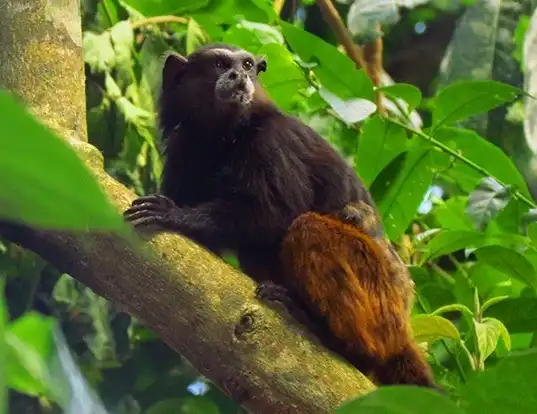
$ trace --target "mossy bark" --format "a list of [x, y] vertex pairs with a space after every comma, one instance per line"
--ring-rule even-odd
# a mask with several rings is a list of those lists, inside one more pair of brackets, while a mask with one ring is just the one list
[[[254, 282], [192, 242], [178, 235], [161, 234], [139, 243], [128, 242], [111, 234], [75, 234], [4, 225], [0, 230], [8, 238], [38, 253], [61, 270], [86, 284], [98, 294], [122, 305], [123, 309], [142, 321], [225, 392], [250, 411], [257, 413], [329, 413], [345, 400], [371, 390], [373, 386], [364, 376], [316, 343], [283, 312], [278, 313], [254, 299]], [[84, 82], [80, 27], [79, 2], [75, 0], [0, 0], [0, 86], [18, 95], [43, 122], [69, 140], [115, 204], [121, 209], [127, 208], [135, 195], [104, 172], [100, 152], [86, 142]]]

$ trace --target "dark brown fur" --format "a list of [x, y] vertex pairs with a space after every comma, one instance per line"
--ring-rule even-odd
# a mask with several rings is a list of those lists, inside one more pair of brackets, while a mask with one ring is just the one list
[[203, 47], [186, 58], [171, 55], [164, 65], [160, 111], [160, 120], [166, 147], [166, 158], [160, 194], [139, 198], [124, 214], [136, 226], [157, 224], [167, 230], [181, 232], [216, 253], [231, 249], [237, 252], [243, 270], [261, 284], [258, 292], [261, 297], [293, 297], [321, 329], [315, 332], [329, 345], [361, 370], [369, 372], [383, 384], [404, 383], [432, 386], [432, 380], [426, 360], [412, 341], [408, 328], [408, 314], [412, 293], [412, 284], [405, 266], [386, 242], [370, 196], [352, 169], [324, 139], [302, 122], [279, 111], [265, 95], [257, 82], [257, 74], [267, 66], [262, 59], [255, 59], [256, 69], [247, 74], [256, 87], [252, 103], [223, 103], [215, 98], [219, 79], [229, 79], [233, 68], [243, 77], [246, 54], [230, 56], [223, 48], [234, 53], [241, 50], [225, 45]]

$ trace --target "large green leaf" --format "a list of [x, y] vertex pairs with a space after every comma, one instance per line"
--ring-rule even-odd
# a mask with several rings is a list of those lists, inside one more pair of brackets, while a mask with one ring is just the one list
[[370, 186], [381, 171], [385, 167], [398, 155], [406, 149], [407, 139], [405, 131], [400, 127], [384, 120], [377, 115], [365, 121], [359, 138], [356, 159], [356, 169], [360, 177], [364, 182], [366, 186]]
[[345, 403], [336, 410], [336, 414], [446, 414], [464, 414], [448, 397], [434, 391], [420, 387], [400, 386], [396, 387], [382, 387], [352, 401]]
[[53, 350], [53, 343], [52, 330], [55, 320], [48, 318], [46, 319], [35, 313], [29, 313], [13, 322], [4, 333], [7, 346], [7, 350], [5, 370], [7, 383], [9, 387], [23, 393], [35, 396], [46, 396], [54, 398], [49, 369], [49, 365]]
[[[490, 175], [506, 184], [513, 186], [522, 192], [527, 197], [531, 197], [524, 179], [512, 161], [500, 148], [489, 142], [471, 130], [460, 128], [445, 127], [435, 131], [435, 138], [441, 142], [456, 150], [466, 158], [479, 166], [486, 169]], [[451, 170], [447, 174], [457, 180], [457, 182], [465, 191], [470, 192], [475, 188], [483, 177], [481, 173], [461, 161], [455, 160], [455, 164]]]
[[507, 349], [509, 350], [511, 345], [510, 340], [510, 336], [502, 322], [494, 318], [484, 318], [482, 322], [474, 321], [474, 325], [476, 333], [476, 338], [479, 351], [479, 357], [481, 362], [484, 362], [495, 350], [500, 336], [503, 339]]
[[89, 228], [100, 229], [119, 229], [123, 224], [122, 218], [112, 206], [92, 175], [70, 147], [27, 113], [8, 93], [0, 91], [0, 148], [0, 173], [3, 183], [0, 187], [0, 217], [6, 219], [41, 227], [65, 228], [85, 230]]
[[523, 92], [518, 88], [505, 84], [493, 81], [479, 80], [472, 81], [458, 81], [441, 90], [431, 103], [433, 108], [432, 115], [433, 116], [432, 127], [434, 130], [442, 126], [448, 126], [477, 114], [483, 113], [503, 104], [514, 101]]
[[[260, 79], [271, 99], [283, 110], [287, 110], [293, 107], [301, 96], [300, 91], [308, 86], [308, 82], [302, 70], [295, 62], [291, 53], [282, 45], [275, 43], [268, 43], [260, 47], [256, 52], [260, 55], [265, 56], [267, 63], [267, 71], [260, 75]], [[286, 74], [285, 77], [281, 77], [282, 72]]]
[[374, 186], [378, 185], [377, 180], [385, 181], [388, 173], [391, 175], [392, 179], [388, 184], [380, 199], [376, 199], [378, 207], [381, 213], [386, 232], [391, 240], [395, 240], [401, 236], [413, 219], [424, 196], [432, 181], [434, 172], [432, 167], [433, 165], [431, 154], [428, 148], [424, 149], [418, 148], [408, 152], [406, 157], [403, 161], [402, 166], [398, 165], [397, 158], [385, 169], [386, 175], [384, 173], [378, 176], [373, 185]]
[[482, 233], [469, 230], [444, 230], [434, 236], [434, 237], [426, 246], [421, 261], [423, 263], [433, 260], [441, 256], [463, 249], [483, 245], [486, 241], [486, 236]]
[[430, 344], [440, 339], [445, 338], [460, 340], [460, 336], [459, 332], [453, 323], [447, 319], [437, 315], [433, 315], [419, 314], [421, 315], [416, 315], [411, 318], [411, 323], [414, 339], [416, 342], [421, 343], [425, 342]]
[[494, 366], [469, 379], [467, 384], [460, 389], [461, 407], [467, 413], [505, 414], [510, 413], [534, 413], [537, 406], [537, 378], [535, 374], [537, 367], [537, 352], [533, 351], [524, 355], [507, 357]]
[[486, 316], [493, 317], [502, 321], [511, 333], [534, 332], [537, 326], [537, 298], [533, 297], [520, 297], [516, 298], [508, 298], [491, 306], [484, 312]]
[[282, 21], [280, 23], [283, 33], [291, 48], [304, 62], [317, 64], [312, 69], [319, 79], [322, 85], [331, 92], [342, 99], [361, 98], [375, 102], [375, 97], [373, 85], [371, 80], [364, 70], [357, 70], [355, 63], [347, 56], [342, 53], [335, 47], [316, 36], [301, 29], [293, 25]]
[[536, 272], [531, 262], [520, 253], [502, 246], [495, 245], [480, 248], [474, 252], [478, 259], [531, 286], [537, 289], [537, 279]]

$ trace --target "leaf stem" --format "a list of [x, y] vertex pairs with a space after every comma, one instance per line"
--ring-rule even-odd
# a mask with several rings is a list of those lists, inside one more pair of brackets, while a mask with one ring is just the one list
[[[467, 165], [484, 176], [493, 177], [501, 186], [507, 187], [507, 184], [503, 182], [482, 167], [465, 157], [455, 150], [444, 144], [433, 137], [419, 130], [405, 124], [395, 119], [388, 117], [383, 117], [386, 121], [399, 126], [426, 140], [444, 152], [449, 154], [461, 162]], [[535, 208], [537, 207], [535, 203], [529, 199], [518, 190], [513, 192], [513, 196], [521, 201], [531, 208]]]

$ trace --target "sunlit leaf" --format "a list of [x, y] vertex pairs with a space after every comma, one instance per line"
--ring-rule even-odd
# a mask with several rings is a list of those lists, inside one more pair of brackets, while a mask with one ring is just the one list
[[500, 335], [504, 340], [505, 344], [508, 349], [510, 349], [510, 338], [504, 325], [499, 320], [492, 318], [485, 318], [482, 322], [474, 321], [474, 325], [476, 332], [476, 337], [479, 350], [479, 357], [481, 362], [483, 362], [495, 351]]
[[190, 19], [187, 26], [186, 41], [186, 54], [189, 54], [193, 52], [201, 46], [206, 43], [207, 40], [202, 28], [194, 19]]
[[513, 101], [524, 92], [519, 89], [509, 85], [493, 81], [485, 80], [468, 80], [455, 82], [441, 90], [433, 100], [431, 104], [433, 108], [433, 115], [432, 128], [436, 129], [442, 126], [451, 125], [459, 121], [466, 119], [471, 116], [485, 112], [503, 104]]
[[414, 337], [414, 340], [419, 343], [425, 342], [430, 344], [439, 339], [446, 338], [457, 340], [460, 340], [460, 333], [452, 322], [447, 319], [437, 315], [433, 315], [419, 314], [421, 315], [416, 315], [411, 318], [411, 324]]
[[115, 60], [116, 64], [128, 64], [131, 59], [131, 53], [134, 41], [134, 33], [131, 25], [129, 21], [124, 20], [113, 26], [110, 30], [110, 36], [115, 53]]
[[444, 306], [437, 308], [433, 313], [432, 311], [431, 315], [438, 315], [442, 313], [446, 313], [456, 311], [463, 313], [465, 313], [470, 316], [473, 316], [473, 312], [466, 306], [461, 304], [453, 304]]
[[92, 32], [86, 31], [83, 38], [83, 48], [84, 60], [89, 66], [92, 72], [105, 72], [110, 70], [116, 65], [116, 56], [111, 39], [110, 32], [106, 31], [101, 34], [96, 34]]

